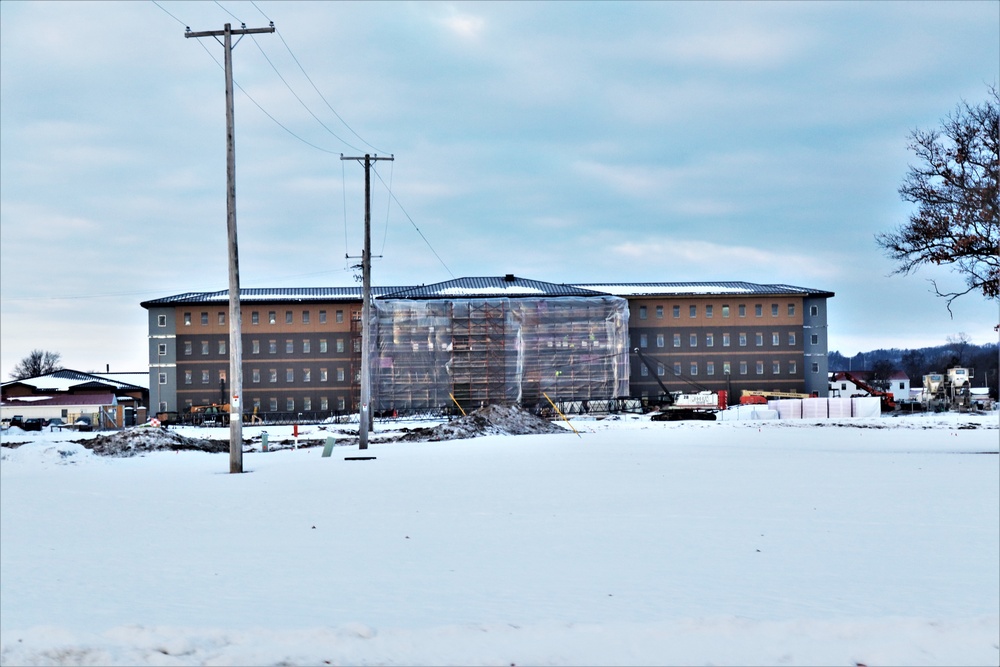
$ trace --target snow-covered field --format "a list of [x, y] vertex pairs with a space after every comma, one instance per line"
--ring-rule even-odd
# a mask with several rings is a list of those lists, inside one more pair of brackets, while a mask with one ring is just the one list
[[[573, 421], [580, 434], [492, 435], [458, 441], [373, 443], [370, 461], [350, 461], [357, 447], [337, 447], [329, 459], [317, 447], [245, 453], [246, 475], [229, 475], [227, 454], [158, 452], [127, 458], [101, 457], [72, 442], [86, 433], [2, 434], [0, 470], [0, 665], [326, 665], [335, 664], [472, 665], [701, 665], [998, 665], [1000, 658], [1000, 434], [996, 414], [986, 417], [936, 415], [860, 420], [670, 423], [638, 418]], [[228, 430], [190, 429], [189, 436], [226, 438]], [[269, 427], [273, 443], [291, 430]], [[310, 425], [302, 437], [326, 437]]]

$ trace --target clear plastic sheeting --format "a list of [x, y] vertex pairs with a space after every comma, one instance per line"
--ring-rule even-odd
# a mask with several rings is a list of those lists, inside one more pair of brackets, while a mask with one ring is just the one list
[[555, 402], [605, 400], [629, 396], [628, 307], [626, 299], [610, 296], [578, 297], [465, 298], [424, 300], [378, 299], [373, 303], [372, 404], [376, 411], [430, 409], [459, 405], [466, 411], [490, 404], [518, 405], [531, 410], [549, 405], [545, 395]]

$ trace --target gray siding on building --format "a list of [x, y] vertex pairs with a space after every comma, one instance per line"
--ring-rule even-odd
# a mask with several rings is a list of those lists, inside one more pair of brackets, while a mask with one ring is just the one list
[[805, 380], [807, 393], [817, 392], [819, 396], [826, 396], [828, 391], [828, 343], [827, 298], [806, 298], [803, 302], [804, 310], [803, 333], [803, 353], [805, 364]]

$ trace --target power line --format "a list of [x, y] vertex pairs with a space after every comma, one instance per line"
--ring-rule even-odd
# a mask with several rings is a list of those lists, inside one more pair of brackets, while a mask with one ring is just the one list
[[380, 174], [376, 171], [376, 175], [385, 187], [386, 186], [390, 197], [396, 204], [404, 214], [410, 223], [424, 241], [427, 246], [445, 269], [452, 278], [455, 278], [454, 274], [437, 253], [426, 237], [416, 224], [395, 195], [386, 185]]

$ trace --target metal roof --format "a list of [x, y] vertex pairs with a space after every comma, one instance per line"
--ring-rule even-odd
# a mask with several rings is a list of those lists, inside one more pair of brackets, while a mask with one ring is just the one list
[[624, 297], [633, 296], [688, 296], [711, 295], [793, 295], [819, 297], [833, 297], [834, 293], [828, 291], [782, 284], [761, 284], [737, 281], [721, 281], [719, 282], [665, 282], [643, 283], [574, 283], [576, 286]]
[[593, 297], [608, 296], [608, 294], [572, 285], [557, 284], [522, 278], [509, 274], [505, 276], [471, 277], [461, 278], [429, 285], [407, 288], [379, 297], [389, 299], [440, 299], [483, 298], [557, 297], [573, 296], [578, 297]]
[[105, 389], [111, 387], [119, 391], [134, 391], [145, 390], [143, 386], [93, 374], [86, 373], [68, 369], [63, 369], [43, 375], [11, 381], [3, 383], [4, 387], [16, 384], [20, 384], [32, 387], [34, 391], [49, 392], [76, 390], [88, 388], [99, 389]]
[[[808, 297], [833, 297], [834, 292], [782, 284], [760, 284], [735, 281], [715, 282], [591, 283], [558, 284], [522, 278], [508, 274], [504, 276], [468, 277], [427, 285], [387, 287], [372, 286], [372, 295], [377, 298], [418, 299], [517, 297], [542, 296], [546, 297], [611, 295], [621, 297], [647, 296], [651, 297], [715, 295], [792, 295]], [[241, 288], [241, 302], [281, 303], [298, 302], [361, 301], [363, 289], [359, 286], [343, 287], [273, 288]], [[212, 292], [190, 292], [141, 302], [143, 308], [183, 304], [228, 304], [228, 289]]]

